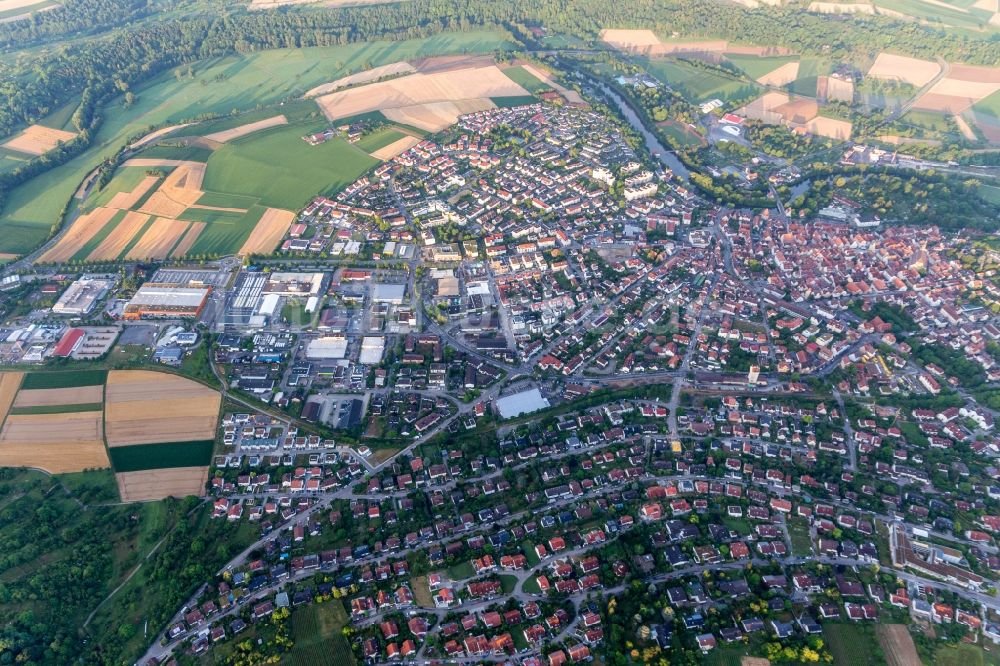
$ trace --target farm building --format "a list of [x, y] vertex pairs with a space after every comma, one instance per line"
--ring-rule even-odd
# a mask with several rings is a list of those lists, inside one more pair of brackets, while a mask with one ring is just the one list
[[131, 320], [156, 317], [198, 317], [204, 309], [211, 292], [211, 287], [183, 287], [176, 285], [151, 283], [141, 287], [125, 307], [124, 318]]

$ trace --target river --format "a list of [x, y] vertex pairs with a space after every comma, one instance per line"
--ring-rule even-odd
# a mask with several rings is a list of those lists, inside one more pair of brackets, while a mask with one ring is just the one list
[[684, 180], [689, 180], [690, 174], [689, 170], [682, 164], [673, 151], [663, 145], [657, 137], [649, 131], [627, 101], [603, 83], [590, 79], [615, 103], [622, 114], [629, 123], [643, 138], [646, 146], [650, 153], [673, 172], [676, 176]]

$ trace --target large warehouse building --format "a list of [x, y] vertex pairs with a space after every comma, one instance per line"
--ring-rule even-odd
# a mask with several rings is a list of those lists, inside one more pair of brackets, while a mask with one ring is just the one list
[[159, 317], [197, 317], [202, 313], [211, 292], [211, 287], [192, 287], [173, 284], [149, 283], [141, 287], [125, 307], [124, 318], [130, 320]]

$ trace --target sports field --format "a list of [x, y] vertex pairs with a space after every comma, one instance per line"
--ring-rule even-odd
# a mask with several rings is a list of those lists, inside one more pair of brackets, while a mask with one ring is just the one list
[[204, 191], [258, 198], [262, 206], [297, 210], [318, 193], [329, 193], [340, 189], [379, 163], [362, 150], [337, 137], [318, 146], [311, 146], [301, 139], [303, 135], [323, 129], [324, 124], [284, 126], [263, 131], [228, 143], [216, 150], [209, 159], [207, 170], [202, 186]]
[[97, 133], [93, 145], [81, 155], [13, 190], [0, 216], [0, 253], [24, 253], [36, 247], [46, 238], [52, 225], [59, 223], [59, 214], [90, 170], [124, 143], [129, 136], [140, 134], [148, 127], [174, 124], [205, 113], [230, 114], [234, 108], [246, 110], [303, 94], [309, 89], [360, 69], [367, 63], [373, 66], [432, 55], [454, 53], [487, 53], [509, 45], [498, 31], [440, 34], [431, 38], [394, 42], [381, 41], [332, 47], [264, 51], [250, 55], [219, 58], [193, 64], [193, 77], [176, 77], [171, 70], [135, 90], [138, 101], [126, 110], [117, 98], [100, 110], [106, 121]]

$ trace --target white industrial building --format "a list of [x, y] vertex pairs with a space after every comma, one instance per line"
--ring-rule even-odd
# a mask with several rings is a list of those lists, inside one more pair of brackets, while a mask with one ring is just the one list
[[309, 360], [337, 360], [346, 358], [348, 342], [346, 337], [342, 336], [324, 336], [312, 340], [307, 344], [306, 355]]
[[359, 363], [367, 365], [375, 365], [381, 362], [384, 353], [385, 345], [385, 339], [381, 336], [367, 336], [363, 338], [359, 359]]

